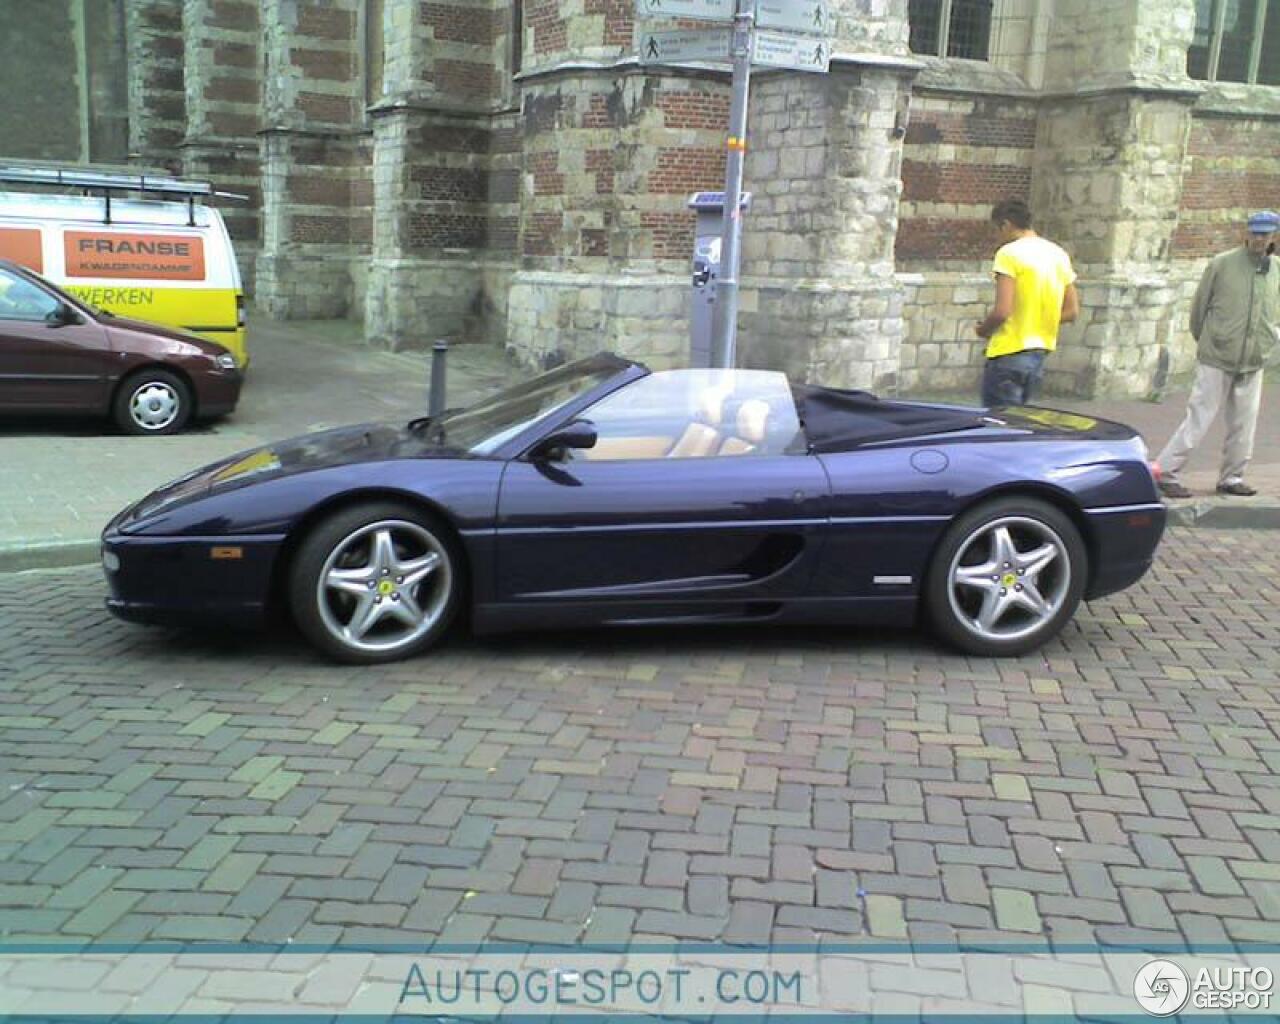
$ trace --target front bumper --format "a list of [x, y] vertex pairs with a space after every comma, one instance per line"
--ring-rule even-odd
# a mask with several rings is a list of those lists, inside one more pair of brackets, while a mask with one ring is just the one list
[[128, 621], [164, 625], [199, 625], [209, 623], [250, 627], [261, 625], [265, 620], [275, 564], [284, 537], [166, 537], [126, 536], [108, 528], [102, 539], [104, 570], [109, 591], [106, 606], [113, 614]]
[[211, 372], [193, 380], [196, 392], [196, 409], [198, 418], [214, 418], [227, 415], [233, 412], [238, 402], [244, 381], [244, 372], [240, 370], [233, 371]]

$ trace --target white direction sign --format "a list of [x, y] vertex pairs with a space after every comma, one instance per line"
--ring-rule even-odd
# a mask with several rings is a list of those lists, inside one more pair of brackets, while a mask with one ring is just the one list
[[755, 33], [755, 44], [752, 60], [753, 65], [786, 68], [805, 71], [825, 72], [829, 70], [831, 45], [825, 38], [799, 36], [761, 30]]
[[736, 11], [736, 0], [634, 0], [637, 19], [652, 18], [684, 18], [688, 19], [733, 22]]
[[726, 28], [697, 31], [673, 31], [643, 32], [640, 37], [638, 55], [641, 64], [669, 63], [687, 61], [721, 61], [731, 59], [732, 29]]
[[831, 31], [832, 21], [826, 0], [756, 0], [756, 27], [763, 29], [776, 29], [827, 36]]

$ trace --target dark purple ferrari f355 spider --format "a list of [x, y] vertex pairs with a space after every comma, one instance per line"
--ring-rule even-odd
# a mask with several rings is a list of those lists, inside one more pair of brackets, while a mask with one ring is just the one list
[[103, 555], [113, 613], [141, 622], [259, 621], [273, 608], [289, 611], [308, 640], [335, 659], [369, 663], [403, 658], [432, 646], [465, 606], [475, 631], [613, 624], [804, 623], [910, 624], [923, 617], [949, 643], [969, 653], [998, 656], [1024, 653], [1057, 634], [1084, 598], [1096, 598], [1130, 586], [1148, 570], [1166, 521], [1141, 438], [1119, 424], [1038, 408], [981, 409], [878, 399], [867, 393], [793, 384], [777, 371], [696, 369], [652, 372], [641, 364], [603, 353], [559, 368], [470, 407], [400, 425], [372, 424], [316, 433], [244, 453], [193, 472], [122, 511], [104, 530]]

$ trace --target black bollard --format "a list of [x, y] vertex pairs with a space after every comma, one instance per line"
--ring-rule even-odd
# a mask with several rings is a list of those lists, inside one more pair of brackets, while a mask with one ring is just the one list
[[433, 345], [433, 352], [431, 368], [428, 415], [434, 418], [444, 411], [446, 398], [446, 359], [449, 346], [446, 340], [438, 340]]

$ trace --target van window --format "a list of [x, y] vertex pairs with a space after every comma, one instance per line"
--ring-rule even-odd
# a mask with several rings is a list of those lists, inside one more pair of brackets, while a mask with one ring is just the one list
[[58, 309], [59, 302], [55, 297], [25, 279], [7, 270], [0, 268], [0, 320], [41, 321]]

